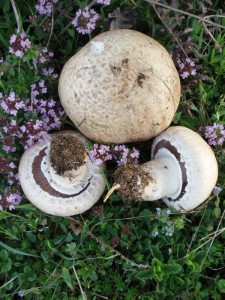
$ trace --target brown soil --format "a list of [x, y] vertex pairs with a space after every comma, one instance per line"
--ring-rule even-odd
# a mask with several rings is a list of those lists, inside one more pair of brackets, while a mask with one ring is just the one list
[[144, 172], [140, 165], [130, 164], [118, 168], [115, 173], [114, 175], [115, 179], [115, 182], [120, 185], [120, 187], [118, 191], [121, 195], [123, 199], [127, 199], [135, 201], [142, 201], [142, 196], [144, 189], [148, 184], [150, 179], [150, 175], [148, 173]]
[[50, 161], [51, 165], [54, 169], [59, 175], [63, 175], [65, 171], [69, 171], [73, 169], [77, 169], [81, 166], [85, 164], [85, 158], [86, 150], [82, 142], [80, 141], [75, 137], [69, 134], [58, 134], [52, 137], [52, 138], [50, 150]]

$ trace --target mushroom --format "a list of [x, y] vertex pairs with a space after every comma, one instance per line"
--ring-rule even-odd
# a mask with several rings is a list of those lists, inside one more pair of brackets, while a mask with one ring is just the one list
[[64, 66], [59, 79], [59, 94], [62, 105], [69, 117], [80, 131], [91, 140], [101, 143], [115, 143], [115, 144], [147, 140], [159, 134], [170, 125], [180, 101], [180, 81], [178, 73], [168, 52], [163, 46], [153, 39], [139, 32], [127, 29], [119, 29], [100, 34], [93, 39], [77, 53], [69, 59]]
[[95, 166], [90, 159], [87, 154], [85, 146], [88, 140], [78, 132], [70, 131], [63, 131], [51, 135], [51, 140], [43, 144], [39, 142], [25, 152], [22, 157], [19, 166], [19, 179], [25, 195], [31, 202], [41, 210], [52, 215], [63, 216], [69, 216], [83, 213], [95, 204], [101, 196], [105, 187], [105, 181], [102, 175], [102, 170], [99, 166]]
[[123, 196], [132, 200], [141, 201], [154, 201], [162, 198], [167, 205], [178, 211], [190, 211], [197, 207], [208, 198], [216, 183], [218, 175], [218, 165], [214, 153], [207, 143], [202, 138], [199, 134], [187, 128], [179, 126], [172, 126], [160, 134], [153, 142], [151, 153], [152, 160], [141, 165], [133, 165], [121, 167], [115, 172], [115, 176], [117, 185], [113, 188], [118, 189]]

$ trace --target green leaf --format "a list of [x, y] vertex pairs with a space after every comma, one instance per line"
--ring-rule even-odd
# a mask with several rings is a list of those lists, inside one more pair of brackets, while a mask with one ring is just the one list
[[0, 258], [3, 262], [7, 261], [8, 257], [8, 252], [4, 249], [2, 249], [0, 253]]
[[225, 293], [225, 279], [220, 279], [218, 282], [218, 287], [221, 293]]
[[161, 261], [163, 261], [163, 257], [160, 250], [159, 251], [158, 245], [154, 246], [151, 246], [151, 249], [150, 249], [152, 253], [152, 255], [156, 258]]
[[74, 290], [74, 288], [72, 284], [71, 277], [68, 269], [64, 267], [63, 266], [62, 271], [63, 278], [67, 285], [71, 290]]
[[207, 253], [203, 250], [202, 250], [196, 254], [195, 260], [197, 263], [201, 263], [204, 258], [205, 258], [206, 254]]
[[155, 258], [153, 258], [152, 263], [153, 275], [154, 273], [155, 278], [159, 281], [161, 281], [162, 280], [164, 275], [163, 268], [163, 263], [157, 259]]
[[8, 259], [5, 263], [4, 261], [4, 265], [3, 263], [1, 267], [1, 272], [5, 272], [5, 273], [10, 271], [12, 267], [12, 263], [11, 259]]
[[136, 278], [139, 279], [143, 280], [152, 279], [154, 278], [154, 275], [152, 269], [148, 269], [148, 270], [141, 271], [137, 273]]
[[70, 37], [74, 38], [75, 36], [75, 30], [73, 29], [67, 29], [67, 31], [70, 36]]
[[4, 248], [10, 252], [12, 252], [12, 253], [21, 255], [26, 256], [36, 257], [40, 257], [40, 256], [33, 254], [27, 253], [11, 247], [7, 245], [0, 241], [0, 246]]
[[163, 272], [167, 275], [180, 273], [182, 269], [182, 267], [178, 264], [174, 264], [176, 263], [172, 264], [164, 265], [162, 268]]

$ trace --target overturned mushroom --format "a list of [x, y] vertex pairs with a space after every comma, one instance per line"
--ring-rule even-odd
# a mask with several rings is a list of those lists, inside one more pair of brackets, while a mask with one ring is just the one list
[[65, 216], [69, 216], [83, 213], [95, 204], [101, 196], [105, 187], [105, 182], [102, 174], [102, 170], [97, 166], [95, 166], [87, 155], [84, 144], [87, 143], [87, 139], [79, 133], [71, 131], [64, 131], [64, 132], [53, 134], [51, 140], [45, 144], [37, 143], [23, 154], [19, 167], [19, 177], [23, 191], [27, 198], [36, 206], [41, 210], [52, 215]]
[[202, 139], [200, 135], [185, 127], [178, 126], [176, 127], [171, 127], [166, 130], [157, 137], [155, 139], [152, 146], [151, 156], [153, 160], [141, 165], [125, 166], [118, 169], [115, 174], [117, 186], [114, 187], [119, 189], [120, 193], [127, 198], [138, 201], [151, 201], [163, 198], [167, 205], [179, 211], [189, 211], [197, 207], [208, 198], [216, 183], [218, 175], [218, 165], [214, 153], [206, 142]]
[[157, 135], [169, 126], [177, 109], [180, 99], [180, 82], [178, 73], [169, 54], [163, 46], [153, 39], [139, 32], [127, 29], [119, 29], [100, 34], [93, 39], [66, 63], [61, 73], [59, 83], [59, 94], [61, 102], [67, 114], [80, 131], [90, 139], [102, 143], [122, 143], [147, 140]]

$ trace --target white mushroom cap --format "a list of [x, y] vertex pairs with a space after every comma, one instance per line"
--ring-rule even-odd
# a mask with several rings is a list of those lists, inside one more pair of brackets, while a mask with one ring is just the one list
[[[50, 155], [50, 151], [51, 141], [44, 144], [42, 143], [37, 143], [23, 154], [19, 166], [19, 179], [25, 195], [31, 202], [41, 210], [52, 215], [63, 216], [70, 216], [83, 213], [94, 205], [98, 201], [105, 189], [105, 181], [102, 175], [103, 169], [98, 166], [94, 165], [88, 156], [85, 158], [86, 164], [77, 170], [72, 170], [68, 177], [64, 175], [58, 175], [51, 166], [49, 157]], [[79, 133], [71, 131], [64, 131], [59, 133], [61, 134], [72, 135], [85, 144], [89, 141]]]
[[80, 131], [91, 140], [103, 143], [122, 143], [147, 140], [157, 135], [169, 126], [177, 109], [180, 99], [180, 81], [178, 73], [169, 54], [163, 46], [153, 39], [139, 32], [125, 29], [120, 29], [103, 33], [97, 36], [71, 58], [64, 66], [60, 76], [59, 85], [59, 94], [62, 105], [70, 118]]
[[189, 211], [197, 207], [209, 197], [216, 183], [218, 176], [218, 165], [214, 153], [210, 147], [202, 138], [199, 134], [187, 128], [179, 126], [174, 127], [170, 127], [154, 139], [151, 152], [152, 159], [157, 160], [168, 158], [172, 158], [177, 164], [176, 168], [181, 169], [177, 173], [178, 179], [180, 183], [179, 188], [171, 195], [164, 198], [164, 202], [169, 206], [179, 211]]

